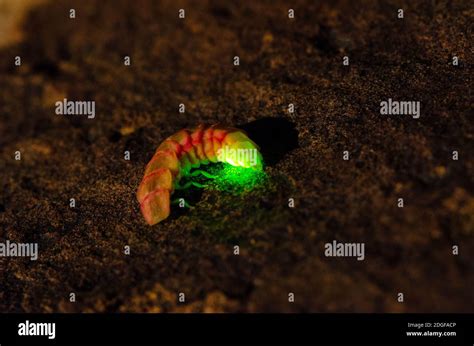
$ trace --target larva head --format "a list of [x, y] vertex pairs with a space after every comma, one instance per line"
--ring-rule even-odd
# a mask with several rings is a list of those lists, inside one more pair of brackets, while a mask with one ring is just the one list
[[225, 143], [220, 149], [217, 154], [218, 158], [218, 161], [230, 164], [230, 165], [238, 167], [249, 168], [256, 170], [263, 170], [263, 160], [261, 155], [258, 149], [257, 145], [247, 138], [247, 140], [235, 142]]

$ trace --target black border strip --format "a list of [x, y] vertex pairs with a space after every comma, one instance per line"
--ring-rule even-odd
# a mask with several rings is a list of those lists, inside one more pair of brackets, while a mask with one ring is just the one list
[[[226, 344], [309, 344], [313, 345], [326, 344], [332, 345], [339, 344], [353, 345], [358, 344], [394, 345], [405, 344], [428, 345], [474, 345], [474, 314], [0, 314], [0, 346], [25, 344], [38, 345], [79, 345], [94, 344], [98, 345], [191, 344], [221, 345]], [[26, 321], [39, 323], [52, 322], [56, 324], [56, 336], [53, 341], [44, 336], [18, 336], [18, 325]], [[418, 331], [429, 331], [455, 331], [457, 336], [407, 336], [407, 332]], [[420, 328], [408, 327], [408, 323], [450, 323], [450, 327]]]

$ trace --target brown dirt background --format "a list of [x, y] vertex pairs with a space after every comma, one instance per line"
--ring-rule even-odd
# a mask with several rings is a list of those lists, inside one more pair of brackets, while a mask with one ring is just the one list
[[[295, 1], [291, 3], [279, 1], [104, 1], [58, 1], [36, 4], [28, 12], [14, 11], [20, 22], [3, 26], [0, 55], [0, 185], [0, 240], [39, 242], [40, 256], [36, 262], [17, 258], [0, 258], [0, 312], [167, 312], [171, 311], [296, 312], [474, 312], [473, 286], [474, 178], [472, 66], [474, 9], [472, 1]], [[239, 196], [205, 190], [193, 210], [173, 214], [168, 220], [151, 228], [143, 223], [134, 194], [146, 164], [158, 143], [175, 131], [200, 122], [242, 124], [264, 117], [285, 117], [296, 125], [299, 147], [268, 168], [268, 185]], [[333, 240], [365, 242], [366, 260], [324, 257], [324, 244]], [[55, 115], [54, 103], [65, 97], [71, 100], [96, 100], [96, 119]], [[421, 118], [379, 115], [379, 102], [388, 99], [421, 101]], [[186, 20], [178, 20], [178, 8], [186, 8]], [[177, 303], [177, 292], [186, 293], [186, 303]], [[124, 55], [132, 56], [132, 67], [123, 66]], [[15, 55], [22, 56], [22, 67], [12, 65]], [[295, 103], [296, 114], [287, 114], [287, 104]], [[398, 197], [405, 198], [405, 209], [396, 208]], [[76, 8], [77, 19], [68, 19], [69, 8]], [[405, 19], [396, 19], [397, 8], [404, 8]], [[451, 56], [458, 55], [461, 65], [452, 67]], [[350, 56], [350, 67], [342, 66], [342, 56]], [[178, 103], [186, 104], [186, 114], [178, 114]], [[404, 292], [405, 303], [397, 303], [397, 292]], [[295, 9], [296, 19], [286, 17], [289, 7]], [[232, 66], [233, 56], [240, 56], [241, 66]], [[14, 161], [14, 151], [22, 151], [22, 161]], [[123, 160], [123, 151], [131, 150], [131, 161]], [[342, 160], [342, 151], [350, 150], [350, 161]], [[233, 245], [241, 246], [241, 255], [233, 256]], [[123, 255], [123, 246], [131, 245], [131, 256]], [[460, 255], [452, 256], [452, 245], [459, 245]], [[76, 303], [69, 303], [69, 292], [76, 292]], [[296, 199], [296, 208], [288, 208], [289, 197]], [[295, 303], [288, 303], [288, 292], [295, 293]], [[459, 151], [459, 161], [451, 160], [453, 150]], [[76, 209], [68, 208], [72, 196], [77, 202]]]

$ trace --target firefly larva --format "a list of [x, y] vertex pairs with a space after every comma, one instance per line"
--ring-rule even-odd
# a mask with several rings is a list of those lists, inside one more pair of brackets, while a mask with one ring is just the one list
[[[168, 217], [170, 213], [170, 198], [182, 177], [189, 175], [192, 169], [209, 163], [222, 162], [251, 169], [262, 169], [262, 158], [258, 147], [242, 130], [217, 124], [212, 126], [200, 125], [193, 129], [183, 129], [168, 138], [160, 144], [145, 170], [144, 176], [138, 188], [137, 196], [143, 216], [150, 226], [160, 222]], [[252, 155], [240, 155], [241, 152], [247, 153], [253, 151]]]

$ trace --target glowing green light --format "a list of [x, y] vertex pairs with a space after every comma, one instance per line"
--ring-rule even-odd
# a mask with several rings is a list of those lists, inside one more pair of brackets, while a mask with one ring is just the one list
[[264, 182], [266, 178], [265, 172], [261, 168], [261, 163], [258, 168], [247, 168], [233, 165], [226, 163], [218, 163], [208, 167], [208, 172], [214, 176], [214, 178], [207, 181], [207, 188], [214, 189], [221, 191], [225, 191], [233, 193], [241, 193], [247, 190], [251, 190], [258, 185]]
[[257, 161], [250, 167], [246, 167], [239, 165], [235, 165], [225, 162], [220, 162], [202, 166], [198, 169], [192, 171], [181, 180], [175, 190], [185, 190], [193, 186], [213, 190], [224, 191], [229, 193], [238, 194], [248, 191], [264, 183], [266, 179], [266, 175], [263, 169], [263, 163], [260, 155]]
[[258, 170], [262, 170], [263, 166], [262, 161], [262, 157], [258, 150], [256, 149], [254, 144], [249, 142], [238, 142], [233, 145], [226, 145], [219, 151], [218, 156], [218, 161], [227, 163], [233, 166], [237, 166], [247, 168], [252, 168]]

